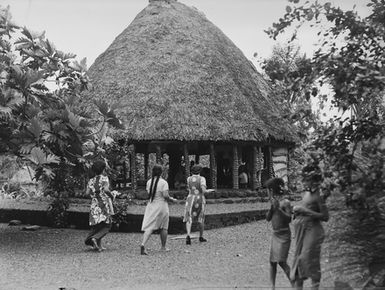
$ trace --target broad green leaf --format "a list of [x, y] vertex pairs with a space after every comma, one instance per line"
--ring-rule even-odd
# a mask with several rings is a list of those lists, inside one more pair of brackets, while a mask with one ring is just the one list
[[33, 41], [33, 37], [29, 31], [26, 27], [24, 27], [21, 32], [22, 34], [26, 36], [29, 40]]
[[44, 175], [45, 175], [50, 179], [52, 180], [53, 178], [54, 180], [55, 174], [52, 169], [48, 168], [45, 167], [43, 170]]
[[58, 164], [60, 163], [60, 158], [57, 156], [53, 154], [48, 154], [46, 158], [46, 163], [49, 164], [51, 163]]
[[84, 58], [80, 61], [80, 66], [82, 67], [82, 71], [87, 71], [87, 59], [86, 57]]
[[34, 44], [33, 43], [33, 42], [26, 38], [22, 38], [24, 37], [20, 38], [16, 41], [15, 40], [16, 49], [20, 50], [23, 49], [28, 49], [32, 48]]
[[81, 122], [83, 118], [80, 116], [76, 115], [72, 112], [67, 109], [68, 111], [68, 119], [70, 124], [72, 128], [72, 129], [76, 131], [80, 126]]
[[12, 114], [12, 109], [9, 107], [5, 107], [0, 105], [0, 118], [4, 118], [6, 119], [11, 118]]
[[69, 67], [76, 71], [81, 72], [83, 71], [83, 69], [81, 65], [76, 61], [72, 61], [68, 64], [68, 68]]
[[14, 108], [20, 105], [24, 102], [24, 99], [20, 91], [14, 89], [10, 89], [10, 88], [5, 91], [4, 96], [5, 97], [4, 101], [2, 100], [1, 99], [1, 93], [0, 96], [0, 103], [9, 107]]
[[59, 50], [56, 50], [56, 52], [57, 56], [65, 61], [71, 59], [72, 59], [76, 57], [76, 54], [70, 53], [65, 53]]
[[19, 151], [21, 154], [26, 155], [31, 153], [31, 151], [35, 146], [35, 144], [25, 144], [23, 145], [22, 145]]
[[52, 154], [48, 154], [48, 156], [41, 148], [35, 147], [31, 150], [31, 152], [29, 156], [26, 157], [35, 164], [38, 165], [43, 165], [52, 163], [57, 164], [60, 162], [60, 158], [57, 156]]
[[45, 37], [45, 31], [41, 32], [37, 32], [29, 30], [25, 26], [22, 31], [22, 35], [23, 34], [28, 37], [27, 38], [31, 40], [40, 39], [44, 39]]
[[32, 118], [30, 122], [30, 126], [28, 127], [28, 131], [32, 133], [36, 139], [39, 139], [41, 134], [43, 130], [42, 121], [37, 118]]
[[55, 45], [47, 39], [44, 43], [44, 46], [51, 57], [52, 56], [55, 54], [56, 50]]
[[36, 83], [40, 82], [44, 80], [44, 72], [40, 71], [37, 71], [29, 69], [26, 74], [26, 81], [25, 86], [27, 87], [35, 83]]
[[95, 104], [97, 108], [97, 112], [101, 115], [107, 117], [109, 110], [110, 112], [110, 108], [108, 104], [108, 103], [102, 100], [95, 100], [94, 103]]

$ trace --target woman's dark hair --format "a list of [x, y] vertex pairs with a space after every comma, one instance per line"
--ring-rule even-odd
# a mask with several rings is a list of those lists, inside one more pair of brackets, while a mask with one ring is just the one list
[[152, 175], [150, 189], [149, 195], [151, 203], [153, 201], [158, 183], [163, 170], [161, 165], [157, 164], [155, 164], [152, 170]]
[[284, 180], [281, 178], [274, 177], [276, 178], [271, 178], [268, 180], [267, 180], [265, 184], [267, 188], [272, 190], [274, 196], [275, 195], [281, 195], [283, 194], [283, 190], [281, 189], [281, 185], [283, 188], [284, 184]]
[[191, 173], [194, 174], [200, 174], [202, 169], [202, 166], [198, 164], [194, 165], [193, 165], [191, 169]]
[[306, 181], [312, 183], [317, 183], [322, 182], [323, 179], [322, 174], [320, 167], [316, 164], [307, 164], [302, 170], [302, 177], [303, 181]]
[[245, 165], [241, 165], [239, 168], [239, 173], [245, 172], [246, 174], [247, 172], [247, 167]]
[[102, 174], [106, 167], [106, 164], [104, 160], [99, 159], [99, 160], [94, 161], [94, 163], [92, 165], [92, 170], [95, 175], [99, 175]]

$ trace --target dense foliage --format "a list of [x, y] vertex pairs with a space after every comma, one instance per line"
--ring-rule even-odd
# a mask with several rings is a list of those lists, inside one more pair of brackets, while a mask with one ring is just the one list
[[7, 153], [14, 154], [25, 160], [34, 164], [37, 180], [43, 180], [49, 184], [52, 192], [61, 195], [71, 191], [77, 186], [82, 186], [82, 178], [73, 178], [84, 175], [92, 159], [97, 156], [104, 157], [104, 144], [110, 144], [114, 141], [108, 135], [109, 126], [120, 127], [120, 123], [111, 107], [102, 101], [96, 101], [93, 107], [80, 105], [81, 93], [89, 88], [89, 82], [86, 72], [86, 60], [77, 61], [74, 54], [61, 52], [45, 37], [44, 33], [36, 33], [16, 25], [12, 22], [9, 8], [5, 9], [0, 6], [0, 153]]
[[312, 110], [312, 100], [317, 93], [317, 84], [312, 73], [311, 60], [304, 54], [300, 52], [300, 47], [293, 44], [282, 45], [276, 44], [273, 48], [271, 56], [261, 61], [261, 65], [265, 77], [269, 82], [276, 98], [280, 104], [280, 108], [286, 121], [293, 125], [298, 136], [297, 141], [297, 145], [294, 149], [290, 151], [288, 180], [289, 190], [297, 193], [303, 189], [300, 178], [301, 169], [305, 165], [307, 158], [304, 148], [305, 144], [309, 141], [310, 133], [316, 129], [320, 123], [318, 114]]
[[266, 32], [275, 39], [292, 25], [297, 24], [292, 40], [296, 39], [296, 35], [302, 24], [309, 23], [315, 28], [319, 29], [315, 33], [319, 40], [319, 47], [311, 59], [310, 65], [311, 69], [307, 73], [307, 78], [318, 81], [318, 88], [326, 84], [330, 89], [330, 93], [326, 95], [319, 95], [319, 91], [303, 87], [305, 94], [313, 94], [321, 97], [323, 101], [328, 100], [341, 112], [340, 116], [334, 116], [326, 125], [317, 127], [308, 150], [317, 153], [311, 155], [327, 168], [328, 185], [333, 186], [337, 185], [346, 196], [349, 204], [363, 205], [366, 197], [374, 194], [383, 193], [385, 188], [384, 177], [384, 110], [385, 66], [385, 0], [372, 0], [367, 4], [371, 9], [371, 14], [364, 18], [360, 17], [355, 10], [345, 11], [328, 3], [324, 3], [307, 1], [302, 5], [299, 0], [288, 0], [293, 4], [286, 7], [286, 14]]
[[300, 47], [296, 45], [291, 44], [283, 46], [278, 44], [273, 47], [271, 56], [261, 62], [263, 71], [270, 83], [274, 92], [275, 96], [279, 99], [281, 107], [284, 113], [283, 117], [296, 126], [296, 130], [301, 142], [306, 142], [308, 138], [308, 132], [316, 127], [318, 123], [318, 116], [312, 111], [311, 102], [311, 97], [317, 95], [317, 85], [312, 72], [311, 60], [304, 54], [300, 52]]

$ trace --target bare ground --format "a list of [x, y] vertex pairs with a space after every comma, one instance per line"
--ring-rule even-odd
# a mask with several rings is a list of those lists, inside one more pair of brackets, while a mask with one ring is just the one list
[[[170, 235], [168, 241], [169, 252], [159, 252], [160, 243], [157, 234], [151, 237], [148, 245], [150, 249], [149, 256], [140, 256], [139, 251], [142, 235], [133, 233], [109, 233], [104, 240], [108, 249], [101, 253], [92, 252], [82, 243], [88, 231], [82, 230], [42, 228], [36, 232], [21, 231], [21, 226], [10, 226], [0, 223], [0, 289], [58, 289], [62, 287], [80, 289], [243, 289], [266, 289], [269, 284], [269, 261], [270, 227], [264, 220], [242, 225], [206, 231], [207, 243], [200, 243], [194, 238], [191, 246], [186, 246], [183, 237]], [[290, 285], [283, 273], [279, 268], [277, 278], [277, 286], [286, 288]]]

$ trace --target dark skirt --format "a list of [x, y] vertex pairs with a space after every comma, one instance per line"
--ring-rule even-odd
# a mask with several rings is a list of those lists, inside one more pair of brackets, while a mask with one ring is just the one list
[[91, 230], [85, 241], [85, 244], [91, 246], [92, 246], [91, 239], [94, 238], [97, 240], [99, 240], [105, 236], [110, 230], [111, 228], [111, 224], [109, 223], [102, 222], [92, 226], [91, 225]]
[[287, 228], [283, 229], [277, 230], [273, 232], [271, 241], [270, 258], [270, 262], [286, 262], [287, 260], [291, 242], [291, 233], [290, 228]]
[[295, 277], [302, 279], [310, 278], [314, 280], [320, 280], [321, 276], [320, 260], [321, 248], [325, 236], [323, 227], [319, 221], [315, 221], [308, 217], [302, 217], [300, 216], [294, 220], [293, 224], [294, 228], [294, 235], [295, 249], [293, 259], [293, 265], [291, 269], [291, 279], [295, 279]]

